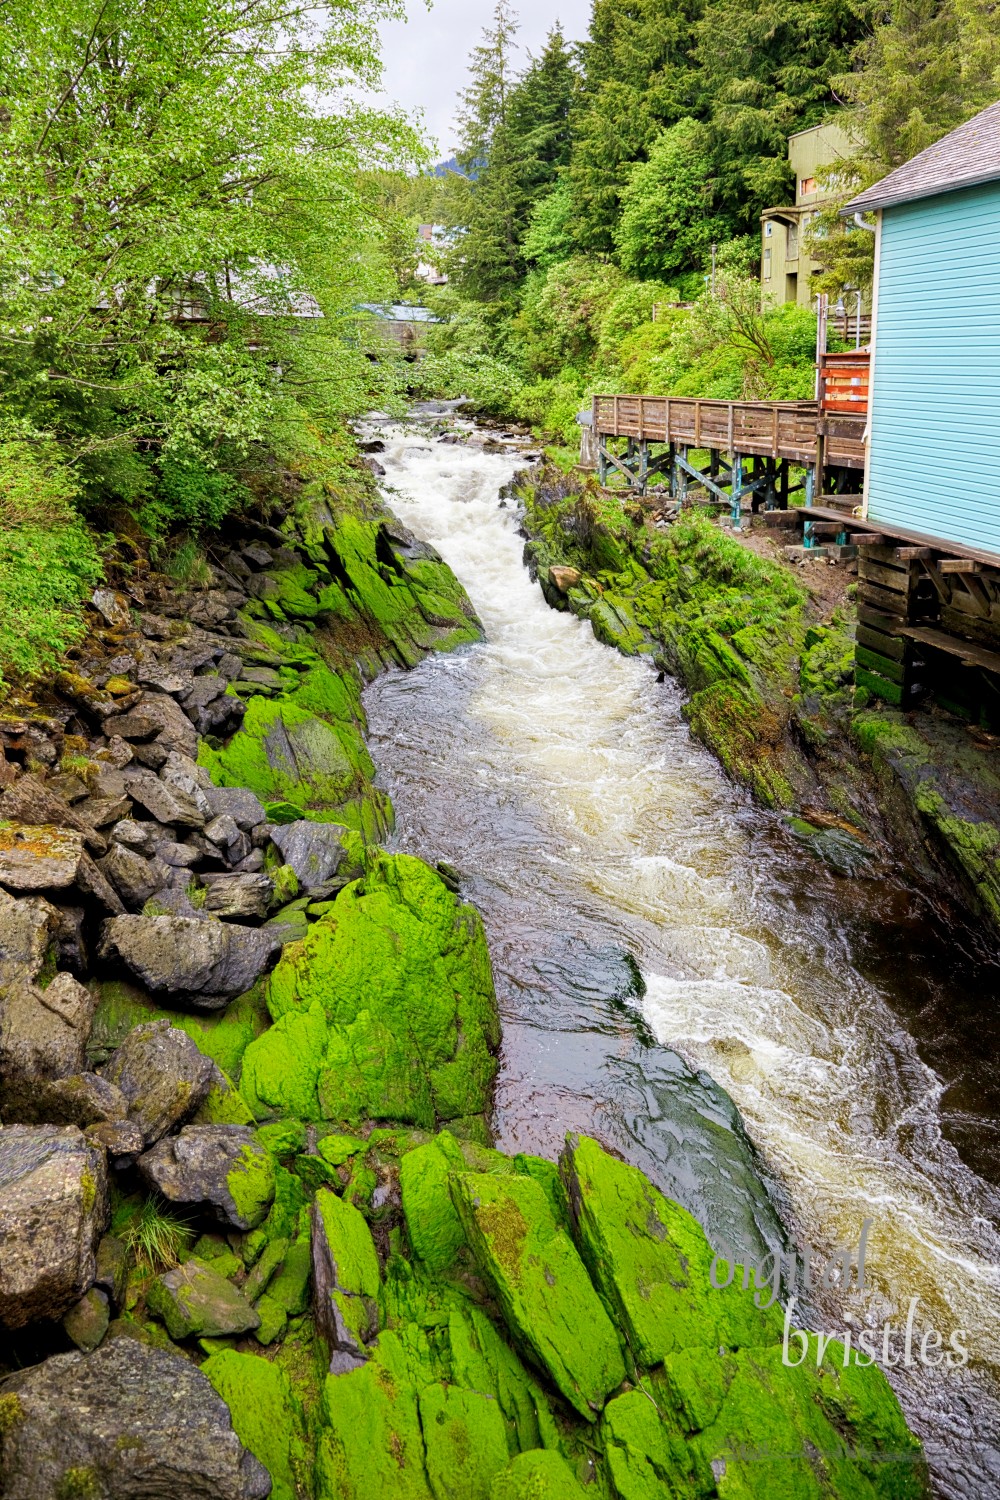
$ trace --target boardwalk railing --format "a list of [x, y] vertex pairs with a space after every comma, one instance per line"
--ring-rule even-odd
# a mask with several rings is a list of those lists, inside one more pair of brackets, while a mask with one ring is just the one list
[[596, 434], [681, 445], [687, 447], [787, 459], [804, 464], [815, 461], [819, 410], [816, 401], [762, 402], [729, 402], [716, 400], [634, 395], [599, 395], [594, 398], [593, 424]]

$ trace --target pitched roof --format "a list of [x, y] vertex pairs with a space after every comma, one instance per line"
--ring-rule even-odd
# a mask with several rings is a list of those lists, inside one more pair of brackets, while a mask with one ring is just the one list
[[991, 105], [895, 170], [879, 182], [854, 198], [845, 207], [844, 213], [862, 212], [897, 205], [941, 193], [1000, 179], [1000, 101]]

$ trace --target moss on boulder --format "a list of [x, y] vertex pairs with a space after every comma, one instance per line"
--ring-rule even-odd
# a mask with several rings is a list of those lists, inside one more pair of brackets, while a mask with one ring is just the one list
[[202, 1366], [202, 1371], [229, 1408], [235, 1430], [242, 1443], [267, 1469], [272, 1481], [271, 1500], [298, 1500], [309, 1484], [312, 1455], [307, 1438], [303, 1411], [286, 1374], [274, 1364], [249, 1354], [227, 1350], [209, 1357]]
[[480, 1113], [486, 1106], [496, 1066], [499, 1027], [488, 951], [478, 913], [457, 900], [434, 871], [411, 855], [378, 856], [365, 877], [342, 890], [328, 914], [313, 924], [303, 942], [287, 946], [269, 984], [268, 1003], [276, 1024], [244, 1056], [242, 1089], [251, 1108], [356, 1124], [366, 1118], [387, 1119], [433, 1127], [435, 1121]]
[[575, 1238], [595, 1284], [614, 1314], [638, 1363], [648, 1368], [661, 1362], [670, 1352], [691, 1347], [732, 1348], [781, 1342], [782, 1320], [777, 1308], [762, 1312], [734, 1280], [719, 1289], [711, 1286], [709, 1274], [714, 1254], [699, 1224], [681, 1206], [664, 1197], [641, 1171], [608, 1155], [592, 1138], [569, 1136], [562, 1164], [573, 1217]]
[[479, 1270], [491, 1286], [513, 1337], [547, 1373], [566, 1400], [585, 1418], [592, 1421], [609, 1394], [624, 1380], [625, 1368], [617, 1334], [571, 1239], [555, 1220], [543, 1187], [530, 1178], [467, 1173], [452, 1178], [453, 1198]]
[[585, 1500], [587, 1492], [563, 1457], [556, 1451], [536, 1450], [518, 1454], [495, 1480], [490, 1491], [489, 1500]]

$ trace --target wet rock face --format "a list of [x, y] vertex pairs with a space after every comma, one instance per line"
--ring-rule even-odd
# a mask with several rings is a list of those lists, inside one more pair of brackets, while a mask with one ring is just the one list
[[76, 1127], [8, 1125], [0, 1129], [0, 1324], [16, 1330], [38, 1319], [59, 1319], [80, 1297], [94, 1280], [96, 1246], [106, 1223], [108, 1208], [106, 1159], [103, 1150], [89, 1142]]
[[7, 1500], [51, 1500], [55, 1497], [98, 1497], [102, 1500], [135, 1500], [139, 1497], [175, 1497], [187, 1500], [266, 1500], [272, 1489], [267, 1471], [242, 1445], [233, 1429], [228, 1409], [196, 1367], [184, 1358], [121, 1336], [105, 1344], [94, 1353], [59, 1355], [9, 1378], [0, 1387], [7, 1416], [0, 1453], [0, 1489]]
[[223, 1227], [247, 1232], [262, 1223], [275, 1194], [275, 1172], [270, 1154], [256, 1142], [252, 1130], [241, 1125], [194, 1125], [184, 1127], [177, 1136], [165, 1138], [139, 1159], [138, 1168], [144, 1179], [170, 1202], [211, 1213]]
[[198, 1108], [207, 1096], [212, 1081], [214, 1065], [185, 1033], [163, 1020], [135, 1026], [105, 1065], [102, 1076], [120, 1090], [127, 1103], [128, 1119], [141, 1133], [142, 1142], [149, 1147]]
[[173, 1002], [185, 1002], [198, 1010], [221, 1010], [229, 1000], [249, 989], [266, 968], [273, 952], [272, 940], [259, 930], [186, 916], [155, 916], [127, 915], [111, 919], [105, 926], [101, 954], [106, 959], [119, 959], [152, 993], [169, 993]]
[[367, 1357], [365, 1346], [377, 1332], [378, 1323], [376, 1302], [380, 1281], [379, 1262], [367, 1222], [357, 1208], [322, 1189], [314, 1200], [311, 1222], [312, 1265], [317, 1325], [330, 1350], [330, 1371], [340, 1374], [363, 1363]]

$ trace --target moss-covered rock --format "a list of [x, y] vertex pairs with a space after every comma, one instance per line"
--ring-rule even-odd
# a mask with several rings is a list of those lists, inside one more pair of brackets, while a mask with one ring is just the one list
[[354, 1371], [326, 1378], [322, 1401], [322, 1428], [318, 1440], [315, 1478], [317, 1500], [435, 1500], [426, 1474], [418, 1402], [404, 1347], [396, 1333], [384, 1332], [372, 1359]]
[[781, 1346], [732, 1352], [692, 1348], [667, 1357], [664, 1367], [635, 1390], [617, 1397], [605, 1408], [601, 1428], [608, 1465], [617, 1493], [625, 1500], [657, 1500], [666, 1491], [685, 1498], [716, 1494], [820, 1500], [832, 1495], [847, 1500], [916, 1500], [927, 1495], [926, 1468], [919, 1442], [909, 1433], [893, 1393], [879, 1370], [845, 1365], [842, 1345], [831, 1342], [820, 1370], [808, 1362], [796, 1367], [783, 1363]]
[[242, 1443], [267, 1469], [272, 1481], [271, 1500], [299, 1500], [309, 1485], [312, 1455], [306, 1436], [304, 1414], [288, 1378], [281, 1369], [266, 1360], [234, 1351], [224, 1351], [206, 1360], [201, 1369], [230, 1410], [234, 1428]]
[[259, 1326], [260, 1318], [239, 1290], [215, 1271], [211, 1263], [202, 1262], [192, 1257], [179, 1267], [161, 1274], [151, 1285], [147, 1293], [147, 1304], [151, 1312], [162, 1319], [172, 1339], [181, 1340], [197, 1336], [216, 1337], [251, 1331]]
[[585, 1500], [587, 1492], [563, 1457], [556, 1451], [537, 1450], [518, 1454], [495, 1480], [490, 1491], [489, 1500]]
[[342, 890], [328, 915], [315, 923], [302, 943], [288, 946], [270, 981], [268, 1004], [276, 1025], [246, 1051], [241, 1088], [251, 1108], [264, 1114], [281, 1111], [307, 1120], [328, 1119], [354, 1124], [372, 1117], [426, 1125], [483, 1111], [495, 1072], [499, 1027], [488, 951], [478, 913], [459, 902], [436, 873], [411, 855], [380, 856], [363, 879]]
[[513, 1336], [548, 1375], [566, 1400], [584, 1417], [592, 1421], [609, 1394], [624, 1380], [625, 1370], [618, 1336], [569, 1236], [555, 1221], [543, 1188], [531, 1178], [465, 1173], [452, 1177], [452, 1196], [478, 1267], [491, 1286]]
[[[372, 788], [373, 768], [358, 729], [353, 723], [329, 722], [287, 698], [267, 700], [258, 696], [250, 701], [240, 729], [223, 748], [215, 750], [202, 743], [198, 757], [217, 785], [248, 787], [266, 804], [289, 803], [304, 811], [305, 816], [317, 821], [338, 822], [367, 832], [384, 833], [391, 824], [391, 812], [387, 797]], [[375, 827], [363, 826], [373, 817]]]
[[658, 1365], [670, 1352], [691, 1347], [732, 1348], [781, 1342], [782, 1320], [777, 1308], [762, 1312], [735, 1279], [718, 1288], [712, 1287], [709, 1275], [714, 1253], [698, 1223], [684, 1209], [658, 1192], [641, 1171], [610, 1156], [590, 1138], [570, 1136], [562, 1159], [573, 1219], [575, 1237], [594, 1282], [627, 1338], [628, 1345], [640, 1366]]

